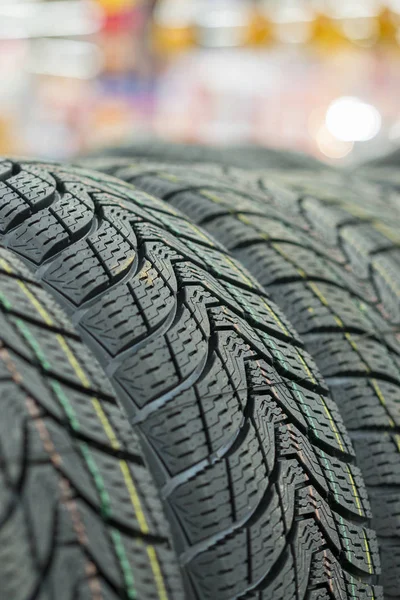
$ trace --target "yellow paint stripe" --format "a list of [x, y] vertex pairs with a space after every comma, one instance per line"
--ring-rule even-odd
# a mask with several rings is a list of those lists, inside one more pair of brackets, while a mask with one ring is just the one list
[[113, 449], [118, 451], [121, 447], [120, 444], [110, 423], [99, 401], [96, 397], [92, 397], [91, 401], [94, 408], [98, 417], [109, 440]]
[[341, 235], [350, 245], [352, 245], [361, 256], [368, 256], [368, 251], [355, 241], [351, 233], [345, 230]]
[[[63, 336], [57, 333], [56, 338], [67, 358], [72, 368], [85, 388], [91, 387], [89, 381]], [[48, 325], [54, 325], [54, 322], [43, 306], [31, 292], [23, 282], [18, 281], [19, 286]]]
[[[135, 514], [141, 531], [144, 535], [150, 532], [142, 507], [141, 503], [128, 466], [125, 460], [119, 460], [119, 465], [130, 499]], [[167, 596], [158, 559], [153, 546], [147, 546], [147, 551], [150, 563], [160, 600], [165, 600]], [[113, 429], [100, 403], [97, 398], [92, 398], [92, 404], [107, 436], [112, 446], [116, 451], [121, 448]], [[90, 386], [89, 381], [66, 344], [64, 338], [59, 341], [67, 355], [69, 361], [73, 368], [77, 367], [76, 373], [85, 388]], [[153, 552], [148, 553], [152, 548]]]
[[[41, 315], [46, 324], [50, 325], [54, 325], [54, 322], [48, 313], [43, 306], [36, 298], [28, 288], [24, 282], [19, 279], [17, 282], [20, 288], [26, 296], [30, 301], [32, 305], [36, 308], [37, 312]], [[7, 273], [12, 274], [13, 272], [10, 266], [4, 259], [0, 259], [0, 263], [6, 271]]]
[[308, 282], [309, 287], [311, 288], [320, 300], [325, 306], [328, 306], [328, 302], [325, 297], [317, 286], [314, 282]]
[[[128, 466], [125, 460], [120, 460], [119, 464], [130, 498], [133, 507], [142, 533], [146, 534], [149, 533], [149, 528], [142, 508], [141, 503]], [[146, 549], [150, 563], [160, 600], [167, 600], [168, 596], [166, 590], [161, 570], [156, 552], [153, 546], [147, 545]], [[110, 441], [112, 447], [117, 450], [120, 449], [120, 444], [117, 439], [108, 419], [100, 403], [97, 398], [92, 398], [92, 403], [99, 418]]]
[[[356, 343], [350, 334], [346, 332], [344, 335], [345, 335], [345, 337], [348, 341], [355, 352], [361, 356], [358, 347]], [[367, 372], [370, 372], [371, 370], [366, 363], [365, 365], [367, 369]]]
[[177, 176], [171, 174], [166, 172], [163, 172], [158, 174], [159, 178], [162, 179], [173, 182], [179, 182], [179, 180]]
[[345, 449], [342, 442], [341, 437], [338, 430], [335, 422], [327, 406], [323, 397], [321, 395], [321, 400], [326, 414], [329, 422], [333, 431], [335, 435], [335, 437], [341, 450], [341, 451], [345, 452]]
[[253, 283], [248, 277], [244, 275], [229, 256], [223, 255], [225, 259], [229, 264], [239, 275], [244, 282], [252, 288], [254, 288], [254, 284]]
[[315, 379], [310, 370], [304, 359], [299, 350], [296, 349], [296, 350], [298, 357], [311, 381], [315, 384], [317, 383], [316, 379]]
[[290, 335], [290, 333], [284, 324], [264, 299], [263, 300], [264, 304], [267, 310], [271, 315], [280, 328], [285, 334]]
[[[371, 379], [371, 383], [383, 407], [384, 405], [385, 409], [387, 409], [387, 405], [385, 399], [381, 390], [376, 380], [375, 379]], [[395, 423], [392, 418], [388, 415], [390, 426], [394, 428], [395, 427]]]
[[[238, 214], [236, 218], [245, 224], [248, 225], [252, 225], [251, 221], [244, 215], [240, 214]], [[258, 230], [257, 233], [259, 233]], [[266, 235], [265, 233], [264, 235]]]
[[[206, 197], [216, 204], [223, 204], [222, 200], [218, 198], [218, 197], [211, 193], [207, 190], [200, 190], [200, 195], [202, 195]], [[227, 210], [229, 213], [229, 210], [227, 206]]]
[[149, 528], [144, 514], [142, 508], [140, 500], [135, 486], [133, 482], [132, 477], [127, 464], [125, 460], [120, 460], [119, 465], [127, 488], [129, 493], [130, 498], [136, 514], [141, 531], [145, 534], [149, 533]]
[[[289, 331], [267, 303], [263, 298], [264, 304], [267, 310], [271, 315], [280, 328], [285, 334], [290, 335]], [[254, 287], [250, 279], [246, 278], [240, 271], [229, 257], [225, 257], [228, 258], [231, 265], [240, 275], [245, 282], [253, 287]], [[247, 224], [251, 224], [249, 220], [242, 215], [238, 215], [238, 219], [242, 221]], [[192, 224], [192, 228], [196, 230], [198, 233], [202, 233], [199, 231]], [[211, 199], [211, 198], [207, 193], [206, 195]]]
[[369, 214], [363, 208], [356, 204], [350, 202], [345, 204], [346, 205], [341, 207], [345, 209], [345, 211], [348, 213], [352, 216], [354, 216], [362, 218], [369, 219]]
[[168, 595], [165, 586], [163, 576], [161, 572], [157, 555], [155, 550], [153, 546], [147, 546], [147, 553], [153, 570], [153, 574], [156, 584], [160, 600], [168, 600]]
[[[126, 461], [120, 460], [119, 465], [142, 533], [149, 533], [149, 528], [135, 486]], [[147, 551], [160, 600], [167, 600], [167, 595], [160, 567], [156, 553], [152, 546], [147, 546]], [[58, 334], [56, 337], [68, 360], [80, 381], [85, 388], [90, 388], [90, 383], [86, 375], [61, 334]], [[108, 419], [97, 398], [92, 398], [92, 403], [100, 421], [111, 444], [114, 449], [119, 449], [120, 445], [113, 429]], [[28, 289], [23, 282], [19, 281], [20, 287], [44, 319], [47, 324], [53, 324], [51, 317], [40, 303]], [[7, 266], [9, 270], [7, 272], [12, 273], [11, 269]]]
[[338, 327], [344, 328], [344, 324], [342, 320], [337, 316], [335, 314], [334, 318], [335, 322], [340, 326]]
[[[66, 342], [65, 338], [61, 334], [57, 334], [56, 338], [67, 358], [72, 368], [85, 388], [90, 387], [90, 383], [84, 372], [78, 362], [73, 353]], [[22, 281], [18, 281], [18, 285], [48, 325], [54, 325], [54, 321], [42, 305]]]
[[272, 246], [280, 255], [292, 265], [302, 278], [306, 278], [306, 274], [304, 270], [300, 268], [297, 267], [294, 262], [284, 251], [279, 244], [273, 242]]
[[258, 237], [265, 240], [270, 240], [271, 236], [265, 232], [264, 232], [252, 223], [250, 219], [248, 219], [245, 215], [238, 213], [240, 214], [235, 214], [235, 217], [246, 225], [247, 225], [254, 228], [256, 232]]
[[208, 244], [209, 245], [214, 245], [209, 237], [195, 225], [187, 221], [187, 222], [184, 223], [190, 228], [200, 237], [205, 240]]
[[49, 325], [54, 325], [54, 322], [43, 306], [30, 291], [27, 287], [22, 281], [18, 281], [18, 284], [21, 289], [28, 298], [33, 306], [34, 306], [45, 322]]
[[0, 264], [6, 272], [11, 274], [13, 272], [11, 268], [5, 259], [1, 258], [0, 260]]
[[71, 366], [82, 384], [86, 388], [90, 388], [90, 382], [77, 360], [73, 353], [67, 344], [64, 337], [60, 334], [58, 334], [57, 339], [67, 358]]
[[350, 481], [355, 498], [356, 503], [360, 516], [363, 516], [363, 512], [360, 499], [356, 485], [349, 465], [347, 465], [349, 476]]
[[370, 574], [374, 573], [373, 572], [373, 568], [371, 555], [368, 540], [364, 529], [363, 531], [365, 546], [365, 548], [367, 556], [368, 569]]
[[383, 223], [375, 221], [372, 224], [373, 228], [380, 232], [383, 235], [391, 241], [395, 243], [395, 244], [399, 244], [400, 240], [400, 237], [391, 229]]
[[395, 292], [396, 296], [400, 296], [400, 289], [398, 286], [394, 285], [392, 281], [388, 275], [382, 268], [380, 265], [375, 262], [373, 266], [391, 289]]
[[400, 453], [400, 435], [395, 435], [394, 438], [394, 440], [399, 451]]
[[[251, 222], [251, 220], [243, 214], [239, 213], [235, 210], [226, 207], [228, 212], [234, 215], [235, 218], [240, 221], [246, 225], [254, 228], [256, 232], [258, 237], [265, 240], [270, 240], [271, 236], [261, 230]], [[209, 194], [202, 192], [202, 194], [206, 196], [214, 202], [219, 204], [223, 203], [221, 201]]]

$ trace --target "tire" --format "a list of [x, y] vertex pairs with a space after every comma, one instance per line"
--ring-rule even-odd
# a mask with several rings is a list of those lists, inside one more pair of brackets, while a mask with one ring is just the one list
[[[244, 176], [258, 191], [267, 185], [271, 179], [280, 185], [292, 190], [298, 195], [315, 197], [326, 205], [332, 208], [336, 206], [345, 210], [347, 221], [352, 220], [356, 222], [373, 222], [372, 229], [385, 229], [384, 235], [390, 242], [392, 246], [400, 243], [399, 229], [400, 223], [400, 195], [397, 190], [394, 179], [387, 178], [385, 182], [355, 175], [350, 173], [334, 172], [319, 174], [309, 171], [298, 172], [290, 171], [271, 171], [266, 178], [265, 172], [244, 172], [233, 168], [229, 174], [235, 181], [242, 182]], [[369, 175], [374, 174], [371, 169]], [[398, 188], [400, 190], [400, 178]]]
[[207, 177], [184, 167], [167, 168], [163, 165], [125, 165], [118, 169], [115, 164], [108, 169], [141, 189], [165, 199], [175, 208], [181, 210], [226, 246], [237, 259], [262, 283], [273, 299], [295, 325], [305, 343], [305, 347], [315, 359], [342, 414], [355, 448], [357, 460], [366, 481], [373, 511], [373, 526], [377, 531], [382, 555], [383, 577], [386, 599], [398, 598], [400, 583], [400, 333], [400, 259], [398, 213], [388, 210], [386, 216], [392, 215], [391, 225], [372, 218], [378, 211], [363, 193], [364, 209], [351, 196], [357, 190], [336, 186], [321, 193], [323, 180], [315, 175], [313, 192], [305, 193], [307, 182], [301, 187], [301, 176], [293, 177], [291, 188], [277, 185], [268, 175], [258, 179], [258, 194], [234, 185], [231, 179]]
[[304, 351], [295, 331], [254, 279], [216, 242], [167, 205], [110, 177], [52, 164], [2, 162], [0, 212], [1, 244], [22, 258], [46, 288], [70, 314], [76, 327], [111, 379], [133, 427], [139, 432], [148, 462], [159, 487], [184, 576], [187, 597], [198, 600], [242, 598], [284, 600], [381, 599], [381, 589], [375, 584], [380, 565], [375, 534], [369, 527], [370, 508], [360, 471], [354, 464], [354, 452], [339, 415], [311, 358]]
[[[115, 156], [99, 156], [95, 158], [87, 158], [78, 162], [77, 166], [100, 171], [112, 175], [117, 172], [136, 173], [132, 169], [158, 172], [162, 169], [170, 173], [177, 169], [180, 176], [187, 167], [190, 178], [197, 175], [197, 183], [201, 186], [204, 182], [204, 176], [211, 177], [232, 185], [250, 188], [257, 194], [274, 193], [284, 196], [290, 190], [302, 195], [316, 196], [326, 204], [343, 206], [352, 217], [367, 220], [375, 219], [392, 228], [391, 237], [395, 237], [400, 223], [400, 178], [393, 169], [369, 169], [368, 176], [336, 169], [318, 170], [304, 167], [303, 169], [277, 168], [261, 156], [252, 167], [246, 162], [246, 168], [218, 164], [218, 160], [212, 163], [202, 162], [191, 163], [186, 166], [184, 161], [164, 161], [147, 160], [141, 157], [134, 159], [122, 158]], [[261, 152], [261, 149], [254, 148], [254, 153]], [[259, 167], [264, 161], [264, 168]]]
[[394, 150], [358, 166], [356, 170], [357, 174], [368, 179], [377, 181], [385, 188], [394, 190], [398, 193], [400, 189], [400, 177], [398, 172], [398, 168], [400, 163], [400, 148], [395, 148]]
[[143, 142], [129, 143], [115, 147], [100, 149], [86, 158], [117, 157], [131, 159], [140, 159], [154, 161], [160, 161], [172, 163], [210, 163], [219, 165], [234, 166], [242, 168], [252, 168], [296, 169], [327, 170], [331, 167], [301, 152], [268, 148], [257, 146], [235, 146], [223, 147], [201, 146], [185, 144], [175, 144], [158, 140]]
[[400, 150], [398, 147], [390, 152], [368, 161], [360, 167], [362, 168], [375, 167], [379, 168], [382, 167], [387, 167], [398, 168], [400, 161]]
[[373, 182], [377, 182], [386, 192], [389, 198], [395, 198], [398, 206], [400, 203], [399, 197], [400, 185], [400, 178], [398, 170], [395, 166], [376, 166], [372, 164], [370, 165], [362, 166], [357, 171], [358, 176]]
[[0, 393], [2, 412], [0, 423], [0, 591], [1, 599], [95, 600], [183, 598], [182, 582], [167, 523], [156, 487], [145, 463], [138, 437], [132, 431], [116, 402], [112, 389], [101, 368], [83, 345], [70, 322], [33, 276], [11, 252], [0, 249], [0, 329], [1, 333], [0, 368]]

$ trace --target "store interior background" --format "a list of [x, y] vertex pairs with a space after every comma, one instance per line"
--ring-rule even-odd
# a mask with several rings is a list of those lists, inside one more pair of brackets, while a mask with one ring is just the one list
[[0, 0], [0, 154], [32, 155], [62, 160], [106, 146], [158, 137], [172, 141], [225, 145], [252, 143], [307, 152], [322, 160], [339, 165], [351, 165], [382, 154], [400, 145], [400, 0], [158, 0]]

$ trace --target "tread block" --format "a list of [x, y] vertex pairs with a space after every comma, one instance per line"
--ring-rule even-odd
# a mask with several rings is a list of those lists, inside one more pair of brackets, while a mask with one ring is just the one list
[[3, 269], [0, 284], [8, 299], [0, 304], [1, 341], [0, 356], [0, 402], [3, 416], [0, 422], [0, 484], [0, 582], [1, 596], [23, 600], [34, 596], [49, 600], [92, 599], [97, 596], [111, 599], [141, 596], [157, 600], [161, 593], [180, 600], [184, 597], [177, 561], [171, 544], [169, 528], [155, 483], [146, 465], [139, 441], [117, 404], [109, 382], [98, 364], [81, 342], [76, 331], [61, 310], [36, 281], [26, 281], [24, 268], [9, 251], [0, 251]]
[[83, 203], [81, 198], [76, 198], [71, 194], [67, 194], [48, 209], [37, 212], [16, 229], [9, 238], [8, 247], [24, 257], [38, 265], [54, 254], [67, 246], [68, 242], [77, 240], [89, 231], [93, 218], [93, 206], [89, 207]]
[[[221, 529], [227, 529], [251, 517], [255, 510], [259, 509], [263, 500], [263, 495], [268, 487], [268, 472], [263, 453], [263, 447], [258, 439], [254, 426], [251, 423], [242, 444], [234, 446], [223, 459], [211, 465], [205, 466], [204, 470], [198, 472], [185, 483], [174, 489], [170, 499], [171, 504], [181, 520], [186, 522], [185, 528], [192, 542], [196, 542], [214, 535]], [[230, 514], [220, 508], [231, 504]], [[206, 504], [204, 498], [211, 499]]]
[[[322, 281], [329, 269], [328, 282], [367, 298], [371, 284], [352, 279], [344, 267], [343, 252], [324, 253], [311, 224], [305, 220], [298, 195], [274, 184], [267, 186], [270, 205], [266, 213], [261, 195], [251, 198], [258, 174], [245, 192], [217, 176], [206, 179], [199, 169], [194, 176], [164, 167], [135, 180], [135, 188], [101, 175], [44, 163], [36, 168], [48, 174], [57, 189], [36, 210], [54, 216], [53, 208], [76, 186], [82, 196], [81, 203], [94, 217], [89, 228], [72, 240], [73, 215], [59, 212], [70, 238], [63, 237], [64, 247], [36, 268], [30, 259], [30, 267], [67, 311], [108, 374], [134, 426], [140, 431], [149, 462], [167, 501], [188, 588], [200, 598], [267, 597], [269, 593], [290, 595], [294, 584], [302, 596], [323, 588], [331, 594], [328, 572], [322, 585], [312, 590], [296, 565], [312, 568], [314, 555], [329, 546], [337, 563], [337, 597], [344, 597], [349, 575], [369, 590], [379, 569], [373, 538], [365, 526], [369, 507], [360, 473], [354, 465], [351, 445], [314, 361], [304, 350], [297, 335], [251, 274], [241, 264], [244, 255], [232, 257], [205, 233], [190, 225], [180, 213], [137, 188], [155, 179], [158, 196], [170, 194], [169, 201], [187, 194], [210, 207], [210, 202], [222, 209], [231, 227], [233, 215], [239, 224], [265, 233], [273, 220], [281, 241], [264, 240], [249, 249], [249, 258], [259, 269], [265, 260], [274, 271], [270, 281], [306, 280], [301, 264]], [[36, 409], [45, 422], [55, 418], [57, 427], [49, 428], [58, 448], [66, 451], [62, 474], [69, 482], [71, 493], [97, 515], [105, 516], [105, 528], [117, 528], [121, 536], [112, 550], [118, 560], [130, 551], [124, 536], [141, 525], [131, 514], [122, 480], [121, 459], [129, 466], [124, 472], [134, 480], [144, 464], [130, 459], [129, 436], [120, 419], [118, 447], [107, 445], [96, 427], [89, 436], [89, 413], [81, 406], [75, 411], [46, 408], [57, 396], [52, 386]], [[111, 413], [106, 411], [114, 395], [102, 392], [95, 366], [81, 354], [77, 340], [70, 335], [66, 343], [86, 374], [86, 380], [75, 379], [67, 364], [64, 376], [54, 367], [50, 371], [45, 360], [67, 363], [52, 341], [39, 331], [44, 324], [28, 324], [36, 343], [19, 353], [22, 338], [9, 314], [5, 328], [6, 346], [35, 369], [41, 364], [40, 375], [62, 384], [61, 393], [71, 388], [90, 398], [93, 387], [114, 427]], [[297, 491], [307, 486], [315, 488], [318, 510], [307, 497], [309, 506], [301, 516]], [[31, 207], [2, 240], [6, 244], [31, 215]], [[111, 577], [99, 584], [106, 594], [120, 591], [116, 577], [110, 593]], [[122, 565], [124, 593], [129, 587], [128, 559]], [[176, 490], [185, 485], [185, 506], [180, 505]], [[367, 531], [371, 563], [360, 532]], [[143, 509], [148, 515], [156, 505], [142, 500]], [[29, 442], [41, 458], [30, 427]], [[92, 580], [102, 579], [98, 560]], [[160, 523], [149, 515], [153, 531], [159, 531]], [[375, 364], [384, 369], [375, 352], [369, 349]], [[334, 520], [339, 541], [334, 540], [331, 524]], [[69, 446], [63, 431], [75, 437]], [[140, 499], [145, 496], [139, 480], [137, 484]], [[158, 557], [164, 547], [160, 542], [155, 549]], [[81, 586], [83, 599], [90, 588]], [[207, 524], [207, 538], [199, 527]], [[77, 393], [70, 401], [83, 402]], [[343, 549], [346, 539], [349, 545], [348, 555]], [[299, 231], [299, 244], [292, 238]], [[84, 447], [91, 449], [89, 461]]]
[[146, 260], [138, 274], [137, 280], [114, 288], [102, 297], [94, 310], [85, 314], [81, 321], [82, 326], [113, 356], [159, 330], [173, 317], [176, 310], [176, 295], [173, 290], [177, 287], [173, 280], [173, 275], [169, 280], [169, 286], [165, 286], [165, 281], [159, 269], [149, 261]]

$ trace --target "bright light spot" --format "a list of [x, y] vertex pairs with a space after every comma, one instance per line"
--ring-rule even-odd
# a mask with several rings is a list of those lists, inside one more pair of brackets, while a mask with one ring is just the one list
[[321, 153], [325, 156], [331, 159], [341, 159], [348, 155], [353, 150], [354, 143], [349, 141], [342, 141], [333, 136], [324, 124], [319, 130], [316, 136], [316, 142]]
[[331, 103], [327, 111], [325, 121], [328, 131], [337, 139], [345, 142], [364, 141], [374, 138], [378, 133], [381, 127], [381, 116], [375, 107], [360, 100], [354, 97], [341, 97]]

